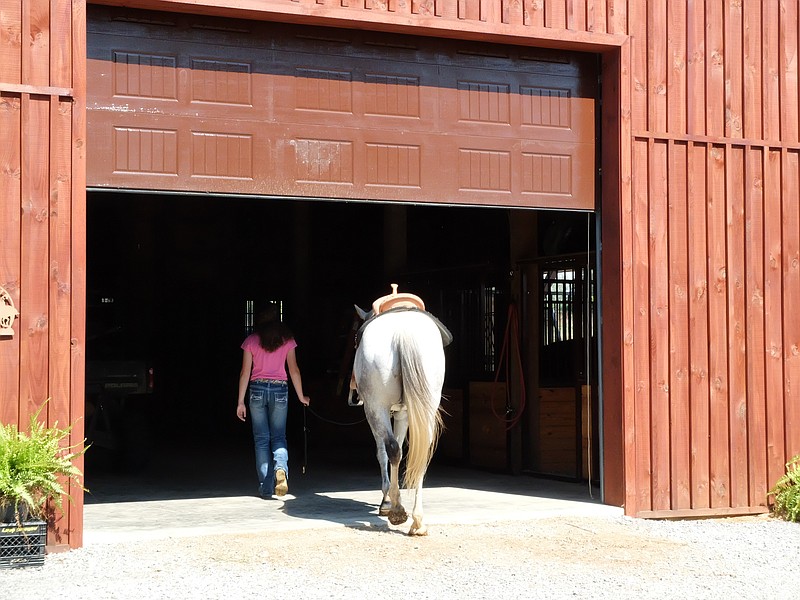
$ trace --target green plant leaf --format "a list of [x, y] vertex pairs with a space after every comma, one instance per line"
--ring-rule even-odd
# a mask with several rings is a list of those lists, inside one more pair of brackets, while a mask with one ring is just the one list
[[772, 506], [773, 513], [777, 516], [793, 522], [800, 522], [800, 454], [790, 460], [786, 465], [786, 472], [768, 493], [769, 496], [774, 496], [774, 503]]
[[72, 431], [72, 426], [63, 428], [56, 423], [50, 427], [40, 421], [39, 417], [49, 398], [31, 417], [27, 432], [21, 431], [14, 424], [0, 424], [0, 508], [13, 507], [18, 521], [20, 506], [25, 506], [33, 517], [44, 518], [48, 502], [52, 502], [58, 509], [62, 509], [62, 500], [65, 496], [71, 501], [65, 484], [74, 484], [85, 490], [81, 481], [82, 473], [73, 462], [88, 449], [81, 443], [73, 446], [65, 445]]

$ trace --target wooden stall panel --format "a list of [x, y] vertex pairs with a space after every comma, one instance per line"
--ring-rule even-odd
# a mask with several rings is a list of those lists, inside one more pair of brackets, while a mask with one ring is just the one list
[[[95, 7], [90, 11], [89, 78], [90, 186], [230, 193], [593, 209], [594, 205], [595, 85], [593, 60], [563, 53], [328, 30], [217, 20], [146, 13], [114, 23], [114, 12]], [[238, 31], [236, 39], [224, 29]]]
[[575, 388], [540, 388], [538, 401], [539, 411], [539, 429], [537, 433], [537, 439], [540, 446], [540, 453], [541, 459], [537, 469], [544, 474], [571, 478], [576, 477], [579, 468], [576, 462], [577, 427], [576, 416], [577, 392]]
[[469, 461], [472, 466], [502, 471], [509, 469], [508, 438], [503, 412], [506, 399], [506, 384], [502, 382], [478, 382], [474, 381], [469, 383], [468, 393], [469, 421]]

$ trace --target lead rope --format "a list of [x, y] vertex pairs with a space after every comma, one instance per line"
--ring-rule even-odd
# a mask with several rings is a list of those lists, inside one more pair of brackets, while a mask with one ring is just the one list
[[305, 474], [307, 469], [308, 453], [308, 439], [307, 416], [307, 406], [303, 404], [303, 422], [304, 444], [304, 456], [302, 470], [302, 474]]
[[[496, 418], [506, 424], [506, 431], [510, 431], [520, 421], [526, 406], [526, 394], [519, 339], [519, 325], [515, 304], [509, 304], [508, 317], [502, 346], [495, 373], [495, 377], [490, 397], [490, 405]], [[510, 401], [510, 368], [511, 350], [510, 345], [513, 340], [520, 383], [520, 396], [519, 407], [516, 412]], [[498, 414], [494, 405], [494, 395], [505, 358], [506, 388], [506, 399], [505, 416]]]
[[307, 413], [309, 412], [319, 420], [333, 425], [345, 427], [357, 425], [366, 421], [366, 417], [357, 421], [351, 422], [340, 422], [325, 418], [322, 417], [309, 407], [304, 405], [303, 408], [303, 424], [304, 446], [304, 459], [302, 469], [302, 473], [305, 474], [307, 470], [308, 454], [308, 437], [309, 429], [307, 425]]

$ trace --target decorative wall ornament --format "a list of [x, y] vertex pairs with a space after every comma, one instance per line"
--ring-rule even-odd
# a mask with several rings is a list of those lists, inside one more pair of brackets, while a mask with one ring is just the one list
[[9, 293], [0, 285], [0, 336], [14, 336], [13, 324], [15, 319], [19, 314], [15, 307], [12, 299]]

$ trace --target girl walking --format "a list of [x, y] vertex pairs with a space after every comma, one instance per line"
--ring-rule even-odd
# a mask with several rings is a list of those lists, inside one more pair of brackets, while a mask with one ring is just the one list
[[249, 387], [249, 407], [252, 426], [259, 486], [259, 493], [262, 498], [269, 498], [273, 495], [284, 496], [288, 491], [288, 451], [286, 439], [286, 426], [288, 411], [288, 378], [290, 378], [299, 401], [307, 406], [311, 399], [304, 395], [301, 373], [297, 363], [295, 351], [297, 344], [291, 331], [280, 321], [277, 305], [270, 303], [256, 315], [254, 332], [242, 342], [243, 358], [239, 381], [238, 400], [236, 414], [240, 420], [245, 421], [247, 414], [245, 396]]

